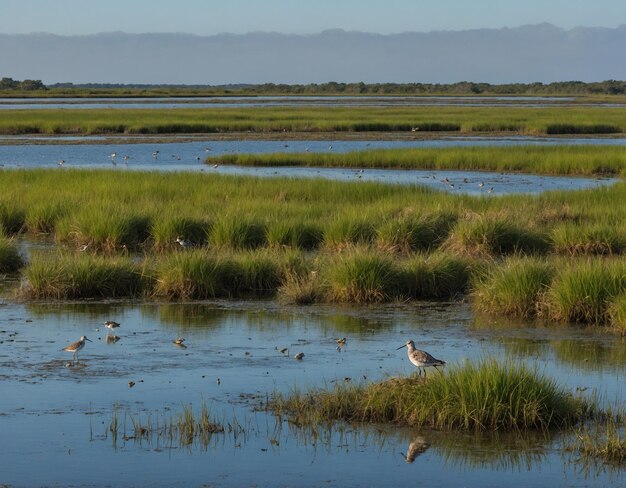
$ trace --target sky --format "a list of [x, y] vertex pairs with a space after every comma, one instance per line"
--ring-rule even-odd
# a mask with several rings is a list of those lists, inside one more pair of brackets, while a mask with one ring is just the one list
[[411, 31], [424, 32], [439, 30], [463, 30], [479, 28], [500, 28], [547, 22], [568, 30], [576, 26], [613, 27], [626, 23], [626, 0], [175, 0], [0, 0], [0, 34], [22, 34], [34, 32], [45, 32], [62, 35], [80, 35], [119, 31], [131, 33], [186, 33], [207, 36], [223, 33], [239, 34], [258, 31], [294, 34], [313, 34], [329, 29], [342, 29], [387, 34]]

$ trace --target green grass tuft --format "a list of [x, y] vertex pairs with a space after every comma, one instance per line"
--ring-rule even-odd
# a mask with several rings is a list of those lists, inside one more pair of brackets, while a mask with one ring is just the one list
[[277, 413], [289, 415], [296, 423], [304, 425], [334, 420], [385, 423], [397, 423], [419, 428], [429, 428], [445, 430], [498, 431], [535, 429], [544, 430], [572, 425], [583, 419], [590, 408], [583, 400], [576, 399], [553, 381], [525, 365], [508, 362], [500, 363], [492, 359], [485, 359], [478, 362], [447, 367], [443, 372], [431, 374], [425, 378], [393, 378], [385, 382], [360, 386], [349, 386], [339, 385], [330, 391], [296, 392], [287, 398], [277, 394], [268, 406]]

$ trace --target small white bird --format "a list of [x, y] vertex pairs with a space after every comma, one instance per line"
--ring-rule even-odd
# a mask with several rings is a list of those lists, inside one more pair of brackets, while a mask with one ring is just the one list
[[112, 320], [108, 320], [104, 322], [104, 326], [109, 329], [112, 330], [113, 330], [120, 327], [120, 323], [118, 323]]
[[193, 243], [190, 241], [181, 237], [182, 236], [177, 236], [176, 241], [180, 246], [184, 248], [188, 248], [193, 247]]
[[294, 358], [297, 360], [302, 360], [304, 356], [304, 353], [302, 352], [300, 352], [296, 354], [295, 353]]
[[420, 376], [424, 371], [424, 376], [426, 373], [425, 367], [434, 367], [435, 369], [439, 366], [444, 366], [446, 362], [435, 358], [427, 352], [415, 348], [414, 340], [408, 340], [404, 345], [397, 348], [398, 350], [404, 347], [408, 348], [407, 354], [409, 359], [418, 369]]

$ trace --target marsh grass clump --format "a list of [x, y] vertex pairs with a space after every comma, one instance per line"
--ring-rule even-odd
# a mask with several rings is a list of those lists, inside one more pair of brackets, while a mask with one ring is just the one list
[[258, 297], [272, 295], [276, 293], [282, 281], [282, 275], [281, 264], [278, 257], [262, 251], [251, 251], [242, 253], [236, 255], [233, 260], [238, 270], [238, 279], [233, 280], [231, 292], [236, 296], [243, 296], [250, 295]]
[[447, 250], [461, 254], [477, 256], [496, 255], [503, 255], [515, 253], [529, 254], [545, 252], [548, 247], [546, 240], [540, 235], [528, 229], [524, 229], [510, 219], [496, 218], [480, 216], [460, 221], [454, 228], [444, 246]]
[[556, 226], [550, 232], [550, 238], [554, 252], [571, 256], [584, 255], [600, 255], [621, 254], [626, 248], [626, 235], [616, 227], [603, 224], [589, 225], [568, 223]]
[[46, 234], [52, 234], [55, 230], [58, 221], [68, 214], [69, 211], [66, 205], [59, 203], [39, 203], [28, 208], [25, 217], [25, 226], [28, 233], [33, 235]]
[[160, 252], [179, 248], [180, 244], [176, 240], [178, 236], [185, 241], [191, 242], [195, 246], [201, 246], [206, 243], [210, 232], [211, 226], [210, 222], [177, 215], [162, 215], [157, 219], [153, 219], [150, 228], [150, 235], [152, 239], [154, 250]]
[[610, 304], [608, 308], [608, 315], [611, 326], [621, 330], [623, 334], [626, 331], [626, 291], [613, 299]]
[[240, 253], [214, 252], [203, 249], [193, 249], [183, 252], [176, 252], [159, 259], [157, 266], [157, 284], [154, 291], [155, 295], [172, 299], [197, 299], [269, 296], [275, 293], [280, 285], [283, 271], [281, 257], [272, 256], [263, 251], [249, 251]]
[[431, 374], [424, 378], [392, 378], [384, 382], [359, 386], [339, 385], [330, 390], [313, 391], [308, 393], [295, 392], [286, 398], [278, 394], [268, 405], [275, 413], [288, 415], [297, 423], [302, 425], [337, 420], [382, 423], [392, 422], [418, 428], [422, 427], [445, 430], [496, 431], [537, 429], [544, 430], [572, 425], [583, 419], [590, 408], [584, 400], [576, 399], [550, 379], [525, 365], [509, 362], [501, 363], [493, 359], [484, 359], [474, 363], [468, 362], [461, 365], [448, 367], [443, 372]]
[[255, 249], [266, 245], [266, 234], [265, 225], [258, 221], [232, 214], [223, 216], [215, 221], [211, 229], [209, 237], [209, 244], [214, 246], [235, 249]]
[[14, 235], [19, 233], [24, 229], [25, 223], [25, 211], [16, 205], [6, 204], [0, 203], [0, 232], [2, 232], [6, 235]]
[[578, 260], [565, 263], [556, 275], [550, 288], [546, 294], [544, 305], [547, 316], [553, 320], [587, 324], [601, 325], [610, 323], [609, 307], [612, 301], [621, 295], [626, 291], [626, 262], [594, 258], [582, 262]]
[[468, 290], [472, 273], [470, 263], [465, 258], [447, 254], [436, 253], [429, 255], [419, 255], [409, 260], [403, 267], [403, 280], [407, 297], [415, 299], [430, 299], [441, 300], [450, 299]]
[[341, 302], [370, 303], [390, 301], [400, 296], [399, 284], [403, 281], [401, 273], [390, 257], [378, 254], [368, 249], [355, 248], [340, 255], [329, 265], [330, 269], [325, 274], [329, 281], [329, 296], [331, 300]]
[[241, 273], [232, 259], [228, 256], [216, 255], [201, 249], [193, 249], [186, 252], [178, 252], [161, 257], [157, 265], [157, 282], [154, 292], [156, 296], [163, 296], [169, 299], [202, 299], [232, 296], [233, 282], [241, 281]]
[[576, 433], [576, 439], [573, 444], [566, 449], [579, 453], [584, 461], [597, 460], [611, 464], [623, 464], [626, 460], [626, 416], [623, 412], [616, 414], [610, 411], [603, 415], [599, 415], [590, 422], [582, 426]]
[[281, 301], [298, 305], [308, 305], [324, 301], [326, 297], [327, 290], [327, 285], [316, 270], [306, 272], [287, 272], [278, 290], [278, 296]]
[[376, 229], [376, 241], [378, 246], [387, 251], [406, 254], [420, 250], [432, 249], [438, 246], [447, 235], [452, 220], [451, 216], [440, 214], [418, 216], [410, 214], [389, 219]]
[[537, 314], [541, 296], [548, 288], [552, 280], [554, 273], [553, 267], [544, 259], [529, 257], [512, 257], [507, 259], [502, 263], [493, 264], [485, 277], [476, 284], [474, 290], [474, 306], [478, 311], [497, 314], [511, 315], [524, 318], [534, 318]]
[[23, 297], [39, 299], [43, 298], [66, 299], [97, 298], [126, 298], [139, 297], [152, 286], [151, 279], [145, 268], [133, 262], [130, 258], [120, 257], [104, 257], [85, 254], [77, 255], [61, 254], [57, 256], [39, 254], [34, 256], [31, 262], [25, 269], [26, 285], [21, 291]]
[[24, 261], [19, 252], [14, 240], [4, 236], [0, 229], [0, 273], [11, 273], [16, 272], [24, 265]]
[[124, 249], [135, 249], [148, 238], [150, 229], [150, 218], [135, 214], [131, 209], [110, 208], [105, 205], [100, 207], [90, 206], [83, 209], [73, 216], [69, 216], [58, 222], [56, 234], [57, 240], [71, 243], [75, 245], [89, 245], [90, 252], [98, 252], [112, 254]]
[[267, 242], [270, 247], [275, 247], [286, 246], [299, 249], [308, 250], [313, 250], [319, 247], [323, 239], [323, 233], [321, 228], [315, 225], [304, 222], [300, 222], [294, 219], [292, 220], [280, 219], [268, 223], [266, 234]]
[[373, 242], [375, 236], [375, 232], [373, 223], [365, 218], [350, 214], [337, 216], [334, 220], [327, 223], [323, 231], [323, 240], [325, 245], [330, 248], [343, 248], [350, 247], [357, 244], [367, 244]]

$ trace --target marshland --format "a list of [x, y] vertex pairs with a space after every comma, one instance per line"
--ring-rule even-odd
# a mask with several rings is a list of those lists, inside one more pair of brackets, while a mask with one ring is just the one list
[[[0, 361], [5, 394], [0, 401], [4, 467], [0, 483], [35, 485], [48, 484], [53, 470], [55, 484], [96, 483], [105, 476], [113, 483], [200, 484], [221, 478], [226, 485], [249, 484], [261, 466], [271, 465], [283, 484], [372, 483], [372, 465], [380, 474], [374, 484], [398, 484], [419, 473], [442, 485], [459, 481], [494, 485], [505, 476], [512, 484], [623, 485], [623, 387], [626, 287], [624, 183], [623, 110], [569, 107], [559, 109], [511, 108], [376, 109], [336, 108], [325, 119], [317, 109], [296, 108], [194, 111], [16, 111], [2, 121], [9, 133], [68, 134], [206, 132], [201, 141], [177, 143], [100, 140], [75, 145], [8, 142], [1, 146], [0, 199], [0, 271], [2, 278]], [[443, 126], [418, 124], [457, 124], [459, 135], [505, 131], [539, 138], [533, 144], [471, 140], [471, 148], [446, 137], [444, 147], [336, 136], [361, 130], [356, 123], [370, 124], [364, 130], [432, 132]], [[214, 139], [212, 131], [328, 131], [334, 139], [254, 141], [263, 150], [244, 150], [251, 141]], [[448, 364], [419, 378], [400, 346], [409, 339]], [[572, 134], [616, 131], [609, 139], [545, 139], [558, 124]], [[76, 362], [63, 348], [83, 335], [90, 337]], [[367, 177], [380, 169], [397, 175], [402, 184]], [[516, 177], [530, 178], [531, 192], [505, 182]], [[300, 167], [320, 171], [305, 178], [281, 171]], [[266, 168], [264, 176], [228, 173], [234, 169]], [[323, 171], [336, 169], [349, 172], [345, 182]], [[552, 178], [561, 184], [554, 190], [535, 178]], [[102, 324], [113, 319], [122, 325], [112, 333]], [[24, 477], [27, 462], [43, 468]], [[423, 170], [423, 179], [404, 175]], [[67, 475], [53, 468], [71, 465]], [[185, 167], [172, 154], [184, 154]]]

